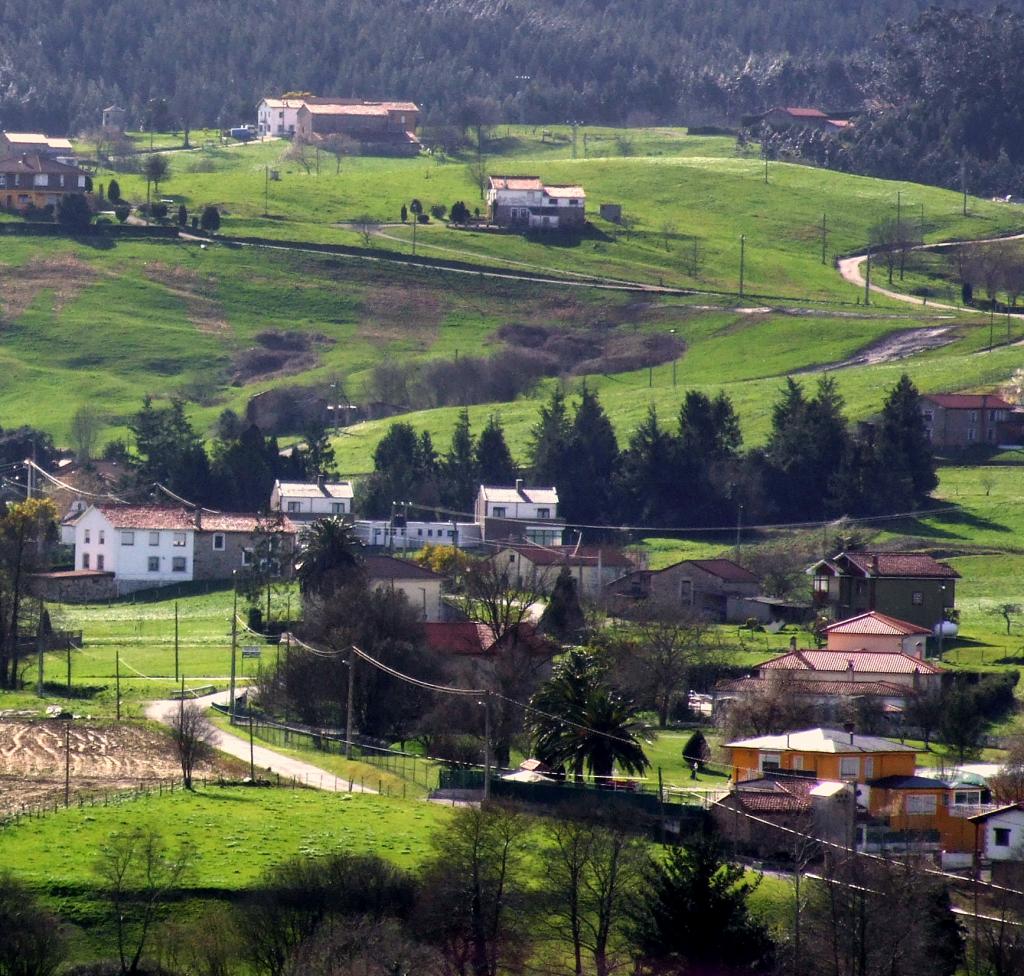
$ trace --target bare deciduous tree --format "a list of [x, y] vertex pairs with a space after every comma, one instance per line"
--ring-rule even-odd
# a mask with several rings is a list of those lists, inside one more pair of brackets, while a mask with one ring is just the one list
[[182, 701], [180, 708], [173, 717], [170, 724], [172, 738], [181, 768], [185, 788], [191, 790], [195, 765], [211, 753], [211, 742], [215, 733], [214, 727], [205, 714], [201, 706], [194, 702], [186, 703]]
[[800, 679], [789, 671], [777, 671], [761, 681], [758, 687], [731, 703], [726, 713], [725, 722], [729, 735], [734, 738], [750, 735], [774, 734], [806, 727], [814, 721], [814, 709], [810, 699], [806, 696], [796, 694]]
[[467, 164], [467, 170], [470, 181], [478, 188], [480, 199], [483, 200], [486, 191], [488, 187], [489, 174], [489, 163], [487, 157], [482, 154], [478, 154], [471, 162]]
[[308, 176], [311, 172], [314, 162], [314, 151], [308, 142], [297, 135], [280, 157], [282, 161], [295, 163], [301, 167]]
[[38, 905], [34, 895], [28, 887], [5, 872], [0, 875], [0, 976], [52, 976], [62, 964], [66, 955], [66, 933], [57, 919]]
[[115, 934], [121, 974], [137, 974], [154, 927], [164, 915], [169, 897], [182, 884], [194, 861], [194, 849], [184, 844], [174, 852], [169, 851], [161, 835], [152, 826], [113, 834], [97, 854], [95, 873], [108, 907]]
[[99, 435], [103, 422], [102, 417], [92, 404], [87, 403], [82, 405], [76, 410], [71, 419], [69, 432], [73, 448], [79, 460], [85, 462], [93, 458]]
[[336, 164], [336, 175], [340, 174], [342, 159], [347, 156], [357, 155], [361, 146], [357, 141], [342, 133], [336, 133], [324, 136], [321, 146], [324, 150], [335, 158]]

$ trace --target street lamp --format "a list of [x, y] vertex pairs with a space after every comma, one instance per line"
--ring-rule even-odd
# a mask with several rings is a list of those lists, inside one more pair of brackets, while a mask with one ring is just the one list
[[677, 361], [675, 345], [676, 328], [669, 329], [672, 340], [673, 347], [672, 351], [673, 355], [672, 364], [672, 384], [674, 388], [676, 385], [676, 373]]

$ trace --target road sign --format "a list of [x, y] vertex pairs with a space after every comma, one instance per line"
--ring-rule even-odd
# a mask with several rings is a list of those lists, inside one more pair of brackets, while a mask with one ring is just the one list
[[261, 648], [257, 646], [251, 645], [242, 647], [242, 658], [261, 658]]

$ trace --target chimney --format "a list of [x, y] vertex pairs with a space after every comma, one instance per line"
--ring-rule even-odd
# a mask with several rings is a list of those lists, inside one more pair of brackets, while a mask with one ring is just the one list
[[790, 639], [790, 651], [794, 653], [797, 649], [797, 638], [794, 634]]
[[848, 675], [851, 682], [855, 681], [855, 663], [853, 659], [848, 659]]
[[871, 559], [871, 572], [877, 576], [879, 569], [879, 564], [878, 553], [873, 553]]
[[849, 738], [849, 744], [852, 745], [854, 744], [854, 731], [855, 727], [853, 722], [848, 722], [844, 724], [844, 730], [848, 732]]
[[317, 476], [317, 484], [318, 488], [322, 491], [325, 485], [325, 474], [321, 471]]
[[517, 493], [521, 494], [523, 489], [524, 482], [522, 478], [518, 478], [515, 482], [515, 489]]
[[194, 511], [194, 525], [196, 530], [202, 530], [202, 511], [200, 507], [196, 507]]

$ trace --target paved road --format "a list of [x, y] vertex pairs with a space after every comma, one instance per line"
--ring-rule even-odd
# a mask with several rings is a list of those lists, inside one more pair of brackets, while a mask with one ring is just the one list
[[[376, 791], [336, 777], [316, 766], [278, 753], [262, 745], [253, 745], [253, 757], [258, 774], [269, 772], [279, 774], [282, 778], [295, 779], [308, 786], [334, 792], [355, 792], [376, 793]], [[248, 739], [216, 728], [211, 743], [215, 748], [248, 763], [250, 759], [250, 745]], [[160, 700], [148, 703], [145, 708], [146, 718], [168, 724], [180, 706], [177, 700]], [[228, 692], [221, 692], [216, 694], [195, 699], [205, 710], [214, 703], [227, 704]]]

